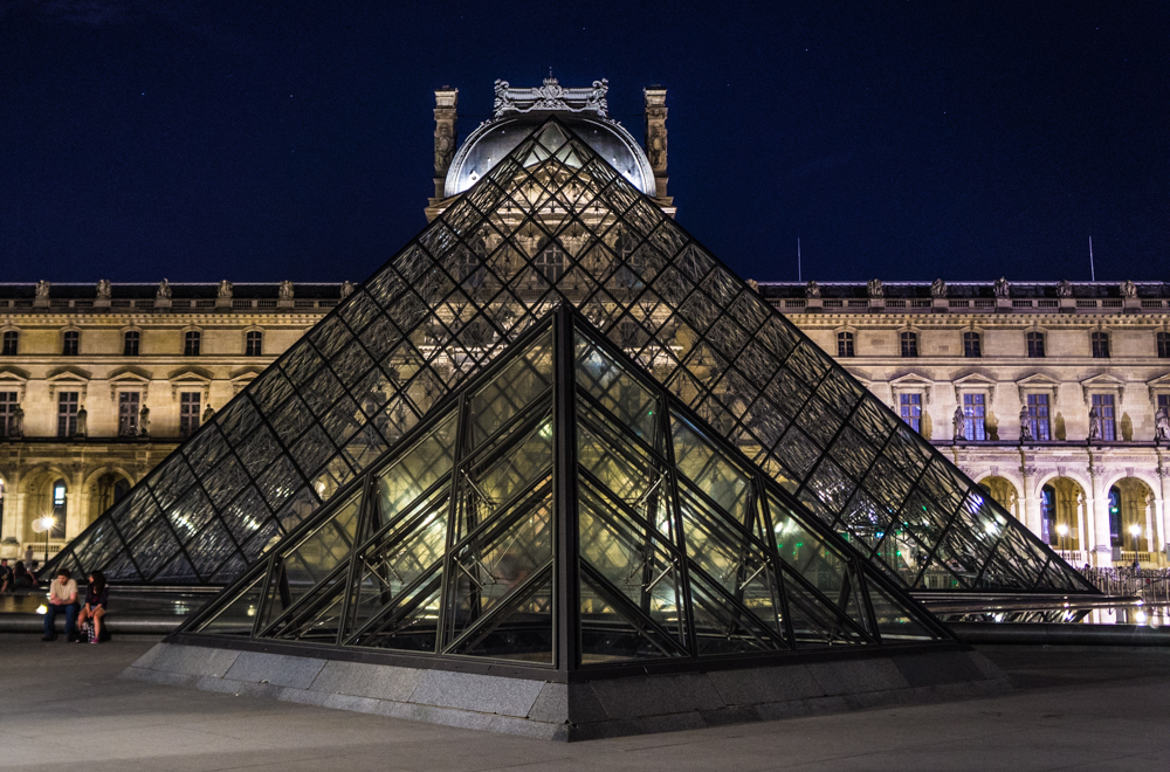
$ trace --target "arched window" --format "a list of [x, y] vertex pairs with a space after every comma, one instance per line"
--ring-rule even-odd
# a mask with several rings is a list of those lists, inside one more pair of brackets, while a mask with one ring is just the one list
[[1121, 510], [1121, 494], [1118, 486], [1112, 486], [1109, 491], [1108, 496], [1108, 514], [1111, 546], [1118, 547], [1123, 545], [1123, 536]]
[[52, 514], [54, 521], [50, 535], [54, 539], [64, 538], [66, 533], [67, 501], [67, 487], [64, 479], [57, 479], [52, 486]]
[[1041, 490], [1040, 504], [1041, 512], [1041, 538], [1047, 544], [1060, 547], [1059, 534], [1057, 530], [1056, 515], [1056, 491], [1052, 485], [1044, 485]]
[[201, 335], [199, 331], [187, 331], [184, 336], [184, 355], [189, 356], [196, 356], [200, 354]]

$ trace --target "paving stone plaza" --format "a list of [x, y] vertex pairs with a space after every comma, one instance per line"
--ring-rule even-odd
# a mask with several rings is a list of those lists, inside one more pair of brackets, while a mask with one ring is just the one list
[[[981, 650], [1007, 673], [1015, 686], [1009, 692], [983, 698], [858, 710], [808, 717], [566, 744], [447, 727], [247, 696], [157, 685], [118, 678], [118, 674], [155, 644], [157, 637], [121, 636], [109, 644], [97, 647], [38, 642], [31, 636], [0, 635], [0, 694], [0, 769], [59, 770], [68, 767], [92, 770], [279, 770], [331, 768], [393, 770], [535, 769], [692, 770], [737, 769], [1045, 770], [1162, 769], [1170, 765], [1170, 737], [1163, 728], [1170, 711], [1170, 655], [1159, 649], [988, 647]], [[68, 724], [70, 740], [60, 742], [61, 722]]]

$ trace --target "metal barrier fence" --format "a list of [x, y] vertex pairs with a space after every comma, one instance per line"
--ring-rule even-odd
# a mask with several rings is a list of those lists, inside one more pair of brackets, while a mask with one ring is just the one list
[[1114, 567], [1112, 568], [1095, 568], [1081, 569], [1081, 573], [1101, 591], [1110, 595], [1127, 595], [1141, 597], [1146, 603], [1170, 603], [1170, 569], [1137, 569], [1126, 567]]

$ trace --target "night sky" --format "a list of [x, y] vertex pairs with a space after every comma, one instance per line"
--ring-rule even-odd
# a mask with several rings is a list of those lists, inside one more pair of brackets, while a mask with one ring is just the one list
[[795, 239], [803, 244], [804, 279], [1076, 279], [1089, 279], [1087, 239], [1092, 234], [1098, 280], [1170, 279], [1170, 9], [1166, 2], [1035, 2], [811, 3], [797, 10], [770, 3], [611, 3], [424, 3], [227, 0], [0, 0], [0, 281], [201, 281], [360, 281], [424, 227], [424, 203], [431, 190], [433, 88], [448, 84], [460, 88], [461, 138], [490, 114], [494, 78], [536, 86], [549, 69], [568, 87], [608, 77], [610, 112], [642, 140], [641, 88], [656, 83], [668, 88], [671, 193], [677, 198], [679, 222], [742, 275], [762, 280], [795, 280]]

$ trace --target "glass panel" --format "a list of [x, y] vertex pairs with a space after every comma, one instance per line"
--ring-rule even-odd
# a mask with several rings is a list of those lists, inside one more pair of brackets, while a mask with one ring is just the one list
[[588, 486], [580, 488], [579, 513], [579, 537], [581, 558], [615, 590], [624, 595], [630, 605], [665, 630], [672, 632], [676, 640], [681, 642], [684, 636], [679, 577], [675, 560], [649, 523], [640, 522]]
[[750, 479], [745, 472], [715, 451], [684, 419], [672, 415], [671, 427], [676, 468], [726, 512], [739, 522], [744, 522], [745, 514], [744, 508], [748, 499], [750, 487]]
[[656, 401], [652, 394], [631, 377], [625, 374], [610, 357], [578, 335], [576, 345], [577, 354], [576, 375], [577, 383], [588, 393], [593, 396], [625, 426], [632, 430], [640, 437], [647, 440], [653, 436], [655, 421]]
[[686, 652], [678, 642], [648, 624], [633, 607], [622, 602], [619, 596], [585, 571], [582, 576], [579, 593], [580, 611], [580, 642], [582, 663], [587, 664], [635, 659], [654, 659], [675, 656], [685, 656]]
[[360, 492], [343, 502], [329, 519], [300, 540], [296, 545], [282, 551], [268, 580], [261, 629], [265, 628], [283, 612], [292, 606], [318, 582], [345, 560], [356, 535], [361, 498]]
[[941, 637], [930, 630], [906, 610], [904, 605], [895, 602], [887, 592], [871, 583], [869, 594], [878, 632], [883, 643], [906, 642], [936, 639]]
[[470, 400], [470, 413], [474, 430], [473, 443], [479, 444], [514, 416], [518, 414], [534, 399], [551, 385], [551, 334], [543, 337], [526, 352], [507, 365], [489, 384], [481, 389]]
[[262, 573], [248, 583], [236, 596], [211, 618], [194, 629], [198, 632], [223, 635], [250, 636], [255, 617], [259, 609], [264, 577]]
[[442, 476], [449, 473], [453, 460], [455, 433], [455, 414], [451, 413], [401, 457], [397, 458], [387, 467], [376, 472], [375, 482], [378, 505], [377, 511], [382, 523], [388, 522], [404, 507], [413, 501]]

